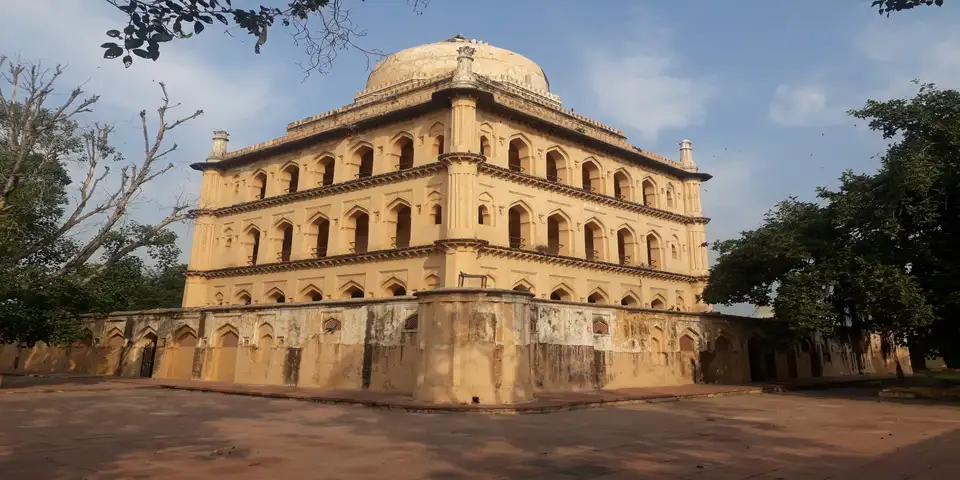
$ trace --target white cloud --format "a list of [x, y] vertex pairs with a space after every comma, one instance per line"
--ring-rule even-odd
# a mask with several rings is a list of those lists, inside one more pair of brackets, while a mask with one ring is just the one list
[[[266, 140], [264, 131], [281, 130], [287, 120], [278, 116], [288, 102], [270, 70], [251, 65], [236, 67], [224, 64], [208, 43], [195, 40], [165, 44], [158, 62], [138, 59], [131, 68], [124, 68], [120, 60], [104, 60], [99, 45], [107, 40], [103, 32], [117, 26], [122, 16], [105, 3], [86, 0], [32, 0], [4, 5], [4, 15], [0, 19], [0, 44], [2, 53], [31, 62], [38, 61], [49, 67], [59, 63], [69, 67], [58, 84], [62, 93], [82, 83], [85, 91], [102, 96], [88, 120], [113, 123], [116, 128], [115, 142], [131, 162], [138, 162], [142, 157], [143, 141], [137, 112], [146, 108], [153, 132], [156, 126], [156, 108], [160, 105], [161, 93], [157, 82], [164, 81], [173, 102], [182, 105], [168, 113], [168, 122], [199, 109], [205, 110], [202, 116], [172, 132], [165, 144], [177, 143], [180, 149], [167, 160], [175, 162], [176, 168], [144, 190], [132, 215], [134, 219], [143, 222], [155, 221], [165, 215], [164, 207], [172, 206], [180, 192], [194, 198], [199, 191], [200, 174], [189, 169], [187, 165], [204, 159], [209, 152], [212, 130], [227, 129], [233, 134], [232, 144], [240, 147]], [[180, 247], [186, 252], [190, 243], [186, 226], [180, 226]]]
[[670, 31], [661, 27], [646, 25], [636, 25], [634, 31], [642, 32], [645, 40], [637, 40], [618, 52], [610, 53], [609, 46], [595, 46], [586, 53], [589, 74], [588, 81], [598, 101], [599, 108], [619, 123], [637, 130], [646, 142], [655, 142], [662, 131], [681, 129], [700, 122], [705, 118], [707, 103], [715, 96], [716, 88], [708, 79], [695, 77], [683, 71], [683, 59], [669, 45]]
[[769, 110], [769, 118], [779, 124], [787, 126], [818, 126], [833, 125], [843, 121], [845, 109], [832, 105], [828, 101], [828, 96], [824, 87], [817, 85], [806, 85], [794, 86], [782, 84], [776, 88]]

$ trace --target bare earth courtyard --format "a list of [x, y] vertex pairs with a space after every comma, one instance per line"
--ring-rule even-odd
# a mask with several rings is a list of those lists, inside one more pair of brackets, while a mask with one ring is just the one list
[[878, 402], [872, 390], [855, 389], [772, 395], [743, 395], [531, 415], [422, 414], [285, 400], [146, 388], [118, 390], [7, 394], [0, 397], [0, 478], [113, 478], [314, 478], [318, 479], [389, 478], [550, 478], [635, 479], [639, 478], [766, 479], [960, 479], [960, 407], [944, 405]]

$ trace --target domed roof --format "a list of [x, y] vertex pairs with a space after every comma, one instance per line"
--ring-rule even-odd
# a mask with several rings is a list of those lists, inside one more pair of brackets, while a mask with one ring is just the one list
[[396, 84], [411, 78], [427, 78], [453, 72], [457, 65], [458, 49], [466, 44], [475, 48], [472, 72], [497, 80], [508, 78], [514, 83], [520, 83], [530, 89], [549, 92], [549, 83], [544, 72], [534, 61], [516, 53], [458, 35], [445, 41], [422, 45], [406, 49], [387, 57], [376, 65], [368, 77], [367, 89], [377, 89]]

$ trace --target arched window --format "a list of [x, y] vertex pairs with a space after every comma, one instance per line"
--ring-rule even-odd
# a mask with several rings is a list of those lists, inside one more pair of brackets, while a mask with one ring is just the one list
[[567, 301], [572, 301], [573, 296], [568, 290], [562, 287], [557, 287], [550, 295], [550, 300]]
[[393, 153], [398, 157], [396, 168], [400, 170], [408, 169], [414, 167], [414, 146], [413, 142], [409, 137], [403, 136], [396, 141], [394, 147], [395, 152]]
[[255, 199], [263, 199], [266, 195], [267, 177], [266, 173], [261, 171], [254, 175], [252, 183], [254, 191]]
[[647, 206], [657, 208], [657, 195], [656, 186], [650, 178], [644, 179], [641, 185], [643, 196], [643, 203]]
[[571, 247], [571, 235], [572, 231], [568, 220], [564, 216], [559, 213], [554, 213], [548, 217], [547, 222], [548, 237], [547, 248], [547, 252], [551, 254], [569, 256]]
[[329, 220], [323, 217], [319, 217], [313, 222], [312, 226], [313, 232], [317, 235], [316, 242], [313, 252], [314, 257], [319, 258], [327, 256], [329, 241], [329, 236], [330, 224]]
[[518, 138], [515, 138], [509, 142], [508, 157], [508, 165], [510, 170], [523, 173], [530, 173], [530, 148], [524, 141]]
[[261, 232], [256, 228], [250, 228], [246, 234], [247, 254], [248, 252], [247, 263], [249, 265], [256, 265], [258, 261], [260, 245], [260, 240]]
[[584, 161], [581, 169], [582, 177], [582, 188], [587, 191], [602, 193], [601, 188], [602, 182], [601, 173], [598, 165], [591, 161]]
[[593, 326], [592, 330], [594, 335], [609, 335], [609, 326], [607, 322], [601, 319], [597, 318], [593, 320]]
[[372, 176], [373, 172], [374, 150], [368, 146], [364, 145], [356, 150], [354, 154], [354, 161], [357, 166], [356, 178], [364, 178]]
[[624, 227], [617, 231], [618, 261], [621, 265], [628, 265], [635, 261], [636, 240], [632, 232], [628, 228]]
[[519, 205], [515, 205], [509, 209], [508, 227], [509, 243], [510, 248], [522, 249], [529, 247], [531, 238], [531, 215], [526, 209]]
[[650, 269], [658, 269], [662, 268], [662, 264], [661, 241], [654, 233], [649, 233], [646, 238], [647, 255]]
[[285, 222], [278, 226], [280, 238], [280, 250], [277, 255], [280, 262], [287, 262], [291, 260], [293, 233], [293, 226], [290, 224]]
[[631, 182], [629, 176], [623, 171], [619, 171], [614, 174], [614, 196], [619, 199], [630, 201], [632, 200], [631, 189]]
[[304, 297], [306, 301], [314, 302], [318, 302], [323, 300], [323, 294], [318, 290], [314, 288], [310, 288], [305, 294]]
[[360, 288], [354, 285], [347, 288], [344, 292], [344, 296], [347, 298], [364, 298], [364, 291]]
[[652, 309], [656, 309], [661, 310], [665, 309], [665, 304], [663, 300], [659, 297], [657, 297], [652, 300], [650, 304], [650, 308]]
[[673, 209], [675, 205], [675, 194], [676, 196], [675, 190], [673, 184], [668, 183], [666, 187], [666, 204], [667, 208]]
[[434, 155], [438, 156], [445, 153], [444, 136], [442, 135], [436, 135], [433, 145], [433, 151]]
[[478, 224], [483, 225], [489, 225], [491, 224], [490, 220], [490, 216], [487, 207], [481, 204], [478, 208]]
[[606, 298], [604, 294], [598, 290], [590, 294], [587, 299], [587, 303], [602, 304], [606, 304], [607, 302]]
[[322, 175], [320, 185], [325, 186], [331, 185], [334, 183], [335, 163], [335, 159], [331, 156], [325, 156], [319, 160], [318, 165]]
[[696, 351], [696, 341], [689, 335], [685, 334], [679, 338], [679, 346], [681, 352], [691, 353]]
[[671, 243], [670, 248], [671, 252], [671, 256], [673, 260], [677, 260], [679, 259], [679, 255], [677, 246], [675, 243]]
[[635, 306], [639, 305], [639, 303], [635, 297], [632, 295], [628, 294], [621, 298], [620, 304], [624, 306]]
[[433, 210], [433, 216], [434, 224], [437, 225], [441, 225], [442, 223], [442, 207], [439, 205], [434, 205]]
[[679, 295], [676, 297], [676, 301], [675, 305], [678, 311], [685, 311], [686, 309], [686, 305], [683, 297]]
[[246, 292], [240, 292], [237, 296], [237, 301], [239, 304], [246, 305], [250, 305], [252, 301], [250, 295]]
[[354, 230], [353, 234], [354, 239], [351, 246], [353, 253], [365, 253], [368, 249], [369, 225], [369, 216], [365, 213], [358, 210], [351, 215], [348, 223]]
[[604, 252], [603, 228], [593, 220], [584, 224], [584, 238], [585, 258], [594, 261], [604, 261], [605, 257]]
[[480, 136], [480, 154], [484, 156], [490, 156], [492, 153], [490, 142], [486, 136]]
[[548, 181], [562, 183], [566, 183], [566, 161], [558, 150], [552, 150], [546, 153], [546, 177]]
[[411, 232], [411, 210], [408, 205], [400, 203], [392, 209], [393, 217], [395, 224], [395, 235], [393, 239], [393, 243], [396, 248], [405, 248], [410, 246]]
[[285, 303], [286, 299], [285, 295], [281, 290], [277, 290], [268, 295], [268, 299], [275, 303]]
[[407, 293], [405, 287], [401, 285], [395, 285], [391, 290], [392, 295], [395, 296], [403, 296], [407, 295]]
[[299, 166], [291, 164], [281, 171], [281, 180], [284, 185], [284, 193], [294, 193], [298, 191], [299, 179]]

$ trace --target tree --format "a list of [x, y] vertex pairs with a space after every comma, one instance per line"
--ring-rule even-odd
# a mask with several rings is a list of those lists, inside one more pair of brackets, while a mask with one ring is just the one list
[[[168, 273], [179, 254], [170, 225], [186, 219], [189, 205], [183, 198], [177, 198], [168, 216], [154, 225], [144, 225], [129, 218], [129, 212], [145, 187], [174, 167], [160, 163], [178, 149], [176, 144], [167, 147], [168, 133], [203, 113], [199, 111], [175, 120], [167, 118], [178, 105], [171, 102], [161, 82], [162, 103], [157, 112], [156, 128], [148, 128], [147, 111], [140, 111], [143, 151], [140, 161], [128, 162], [111, 144], [113, 127], [102, 124], [81, 125], [80, 120], [97, 103], [98, 96], [86, 96], [78, 87], [65, 96], [56, 93], [56, 82], [65, 70], [60, 66], [50, 69], [0, 57], [0, 67], [7, 70], [0, 85], [0, 341], [31, 344], [39, 341], [62, 342], [76, 337], [81, 331], [78, 314], [99, 309], [113, 297], [103, 297], [104, 285], [129, 280], [137, 287], [124, 294], [128, 297], [111, 300], [117, 305], [138, 298], [160, 298], [170, 306], [169, 295], [149, 294], [150, 285], [169, 285]], [[146, 268], [136, 254], [145, 251], [158, 262], [155, 268]], [[75, 182], [69, 170], [79, 171]]]
[[890, 13], [911, 9], [916, 7], [936, 5], [937, 6], [942, 6], [945, 0], [874, 0], [872, 3], [872, 7], [877, 8], [881, 15], [885, 14], [889, 16]]
[[960, 257], [955, 247], [960, 241], [960, 162], [960, 93], [953, 90], [940, 90], [931, 85], [922, 85], [917, 96], [909, 100], [868, 101], [864, 108], [849, 114], [869, 121], [870, 127], [892, 142], [877, 172], [871, 175], [842, 174], [839, 190], [818, 189], [818, 203], [804, 203], [791, 199], [780, 203], [767, 215], [761, 228], [743, 233], [740, 238], [714, 243], [719, 256], [703, 298], [708, 302], [727, 304], [744, 302], [773, 306], [778, 327], [799, 337], [815, 330], [831, 333], [874, 333], [922, 347], [955, 363], [960, 327], [951, 314], [960, 304]]
[[[114, 39], [101, 45], [106, 59], [120, 58], [128, 68], [133, 62], [135, 56], [156, 61], [159, 57], [161, 44], [177, 39], [187, 39], [207, 31], [207, 26], [219, 23], [228, 28], [238, 29], [255, 38], [254, 52], [259, 54], [268, 37], [268, 32], [279, 24], [291, 35], [296, 45], [304, 47], [308, 62], [302, 66], [307, 73], [313, 72], [324, 73], [330, 69], [338, 53], [346, 49], [356, 49], [367, 55], [383, 55], [377, 50], [368, 50], [357, 45], [355, 40], [367, 34], [352, 21], [349, 8], [345, 5], [350, 0], [288, 0], [280, 6], [260, 5], [257, 10], [234, 7], [232, 0], [104, 0], [126, 16], [126, 25], [122, 28], [107, 30], [106, 35]], [[417, 14], [430, 0], [406, 0]]]

